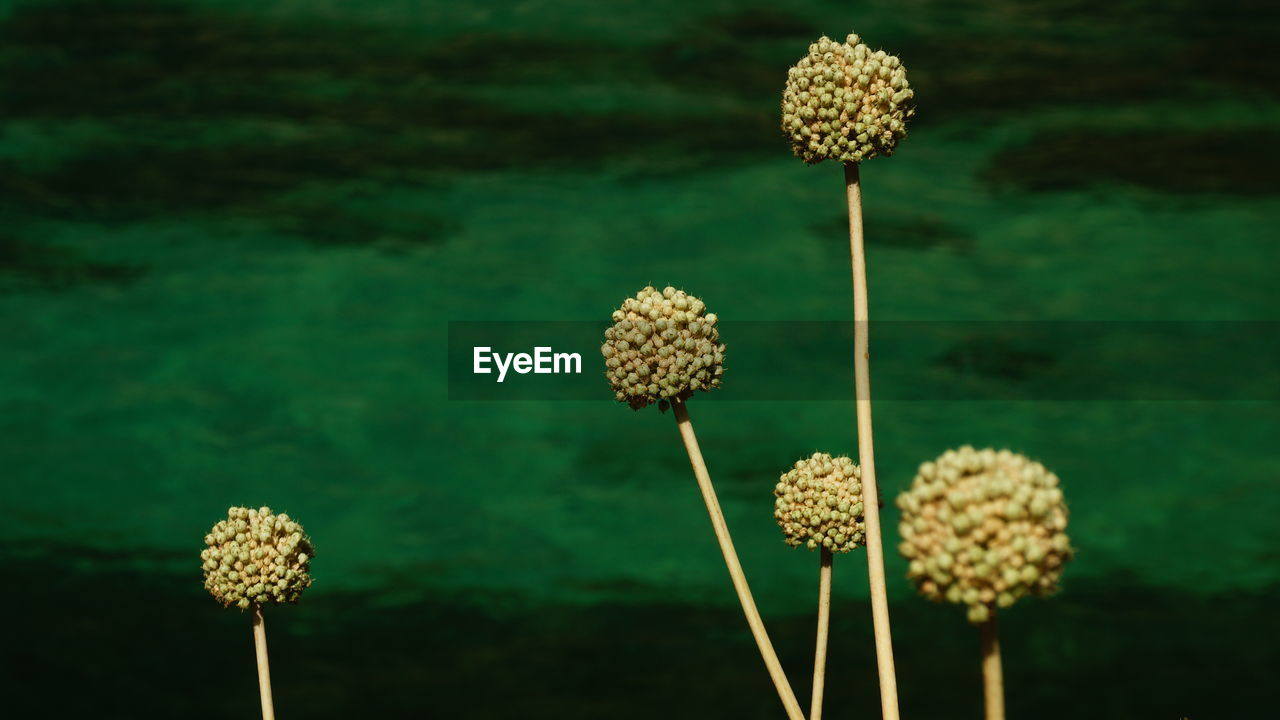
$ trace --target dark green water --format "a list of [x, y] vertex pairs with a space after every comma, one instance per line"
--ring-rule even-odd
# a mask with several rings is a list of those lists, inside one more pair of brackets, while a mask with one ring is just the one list
[[[199, 587], [200, 538], [231, 504], [269, 504], [302, 520], [318, 546], [315, 584], [301, 604], [268, 614], [277, 705], [282, 717], [779, 717], [777, 702], [738, 611], [670, 417], [600, 401], [450, 402], [445, 347], [450, 320], [599, 320], [644, 283], [677, 284], [705, 298], [725, 320], [847, 320], [850, 298], [840, 170], [793, 160], [775, 125], [784, 70], [818, 34], [858, 33], [904, 58], [921, 110], [899, 154], [864, 165], [872, 317], [904, 321], [1279, 321], [1280, 97], [1269, 54], [1280, 20], [1271, 4], [1072, 0], [872, 3], [500, 2], [312, 2], [0, 2], [0, 562], [5, 580], [7, 710], [26, 717], [252, 717], [257, 710], [248, 616], [219, 608]], [[1101, 358], [1112, 384], [1078, 399], [1022, 393], [1035, 376], [1072, 377], [1056, 358], [960, 337], [952, 351], [872, 365], [874, 384], [969, 382], [966, 400], [880, 402], [875, 411], [879, 481], [890, 498], [909, 483], [916, 464], [960, 443], [1011, 447], [1041, 459], [1064, 479], [1077, 555], [1055, 599], [1023, 602], [1001, 619], [1011, 717], [1211, 718], [1264, 716], [1277, 700], [1280, 558], [1277, 373], [1267, 341], [1220, 347], [1189, 337], [1186, 352], [1117, 337], [1063, 356]], [[723, 396], [690, 407], [749, 577], [799, 696], [808, 697], [816, 557], [786, 549], [768, 513], [777, 472], [813, 449], [854, 453], [852, 402], [840, 393], [822, 401], [735, 402], [731, 362]], [[979, 717], [977, 638], [958, 610], [917, 599], [903, 576], [893, 507], [885, 509], [891, 599], [904, 718]], [[874, 717], [878, 705], [863, 555], [838, 560], [827, 717]], [[1144, 359], [1172, 354], [1189, 378], [1256, 367], [1256, 394], [1166, 399]]]

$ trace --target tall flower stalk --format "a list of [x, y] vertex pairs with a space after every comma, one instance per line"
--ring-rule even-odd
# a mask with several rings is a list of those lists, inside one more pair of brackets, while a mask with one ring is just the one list
[[612, 314], [614, 325], [605, 331], [605, 341], [601, 349], [609, 380], [617, 400], [637, 410], [658, 403], [660, 410], [672, 409], [723, 558], [750, 629], [789, 719], [804, 720], [804, 715], [772, 645], [742, 569], [685, 404], [695, 392], [707, 392], [720, 386], [725, 348], [719, 341], [716, 314], [707, 312], [704, 302], [670, 286], [660, 292], [647, 286]]
[[820, 562], [817, 625], [810, 720], [819, 720], [822, 716], [830, 619], [833, 555], [847, 553], [861, 546], [865, 540], [864, 505], [859, 467], [848, 457], [834, 457], [825, 453], [815, 453], [810, 457], [796, 462], [791, 469], [781, 475], [775, 489], [775, 516], [788, 545], [820, 550]]
[[869, 49], [856, 34], [850, 34], [843, 44], [823, 37], [809, 47], [809, 53], [790, 69], [782, 101], [782, 128], [791, 140], [794, 153], [810, 165], [830, 159], [843, 164], [849, 224], [853, 295], [855, 397], [859, 463], [861, 469], [865, 510], [867, 560], [883, 720], [897, 720], [899, 712], [887, 596], [874, 455], [869, 372], [869, 320], [859, 164], [874, 157], [891, 154], [906, 133], [906, 122], [914, 113], [913, 93], [907, 82], [905, 69], [897, 57]]
[[979, 626], [986, 720], [1004, 720], [1004, 685], [996, 616], [997, 608], [1008, 608], [1024, 596], [1045, 596], [1056, 592], [1064, 566], [1073, 554], [1066, 531], [1068, 515], [1057, 476], [1039, 463], [1007, 450], [976, 449], [966, 445], [921, 465], [910, 489], [899, 496], [897, 503], [902, 512], [900, 552], [909, 560], [908, 575], [922, 595], [931, 600], [965, 605], [969, 622]]
[[310, 564], [314, 549], [302, 526], [285, 514], [275, 514], [268, 508], [230, 507], [227, 519], [216, 523], [205, 537], [206, 548], [201, 553], [205, 587], [220, 604], [251, 612], [263, 720], [275, 720], [263, 607], [270, 604], [296, 603], [302, 592], [311, 585]]

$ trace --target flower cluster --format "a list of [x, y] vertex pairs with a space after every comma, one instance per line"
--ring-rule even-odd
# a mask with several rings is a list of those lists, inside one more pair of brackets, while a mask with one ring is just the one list
[[1039, 463], [1007, 450], [977, 450], [966, 445], [921, 465], [910, 489], [899, 496], [897, 503], [902, 512], [900, 552], [909, 560], [908, 576], [926, 598], [967, 605], [969, 621], [980, 624], [988, 619], [994, 606], [1007, 607], [1025, 595], [1045, 596], [1056, 590], [1065, 562], [1073, 555], [1065, 530], [1068, 516], [1058, 477]]
[[301, 525], [285, 514], [275, 514], [267, 507], [258, 508], [230, 507], [227, 519], [217, 523], [205, 537], [206, 549], [201, 552], [206, 589], [222, 604], [247, 609], [253, 604], [296, 602], [301, 594], [312, 582], [308, 569], [315, 550]]
[[784, 534], [787, 543], [794, 547], [805, 545], [811, 549], [821, 546], [832, 552], [843, 553], [858, 548], [864, 541], [863, 499], [859, 468], [846, 456], [834, 457], [825, 453], [814, 453], [811, 457], [797, 461], [790, 470], [782, 474], [775, 488], [775, 517]]
[[782, 130], [791, 140], [794, 153], [810, 165], [829, 158], [844, 163], [856, 163], [881, 155], [890, 155], [906, 133], [906, 123], [914, 114], [913, 92], [906, 79], [905, 69], [898, 58], [881, 51], [873, 51], [854, 34], [850, 34], [844, 44], [824, 37], [809, 47], [809, 53], [790, 69], [782, 101]]
[[719, 342], [716, 314], [706, 312], [705, 304], [697, 298], [668, 286], [660, 292], [649, 286], [625, 301], [612, 317], [615, 324], [605, 331], [605, 342], [601, 348], [607, 375], [618, 401], [627, 403], [636, 410], [657, 402], [664, 411], [670, 401], [687, 399], [695, 391], [709, 391], [720, 386], [723, 371], [724, 345]]

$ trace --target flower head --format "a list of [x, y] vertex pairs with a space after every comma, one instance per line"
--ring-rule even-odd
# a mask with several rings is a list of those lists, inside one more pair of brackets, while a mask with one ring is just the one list
[[897, 57], [886, 54], [883, 50], [873, 51], [855, 34], [850, 34], [844, 44], [824, 36], [809, 47], [809, 53], [790, 69], [782, 100], [782, 130], [791, 140], [794, 153], [810, 165], [829, 159], [845, 163], [856, 163], [881, 155], [890, 155], [906, 134], [906, 123], [914, 114], [913, 91], [907, 82], [905, 69]]
[[900, 553], [909, 560], [908, 576], [927, 599], [967, 605], [970, 622], [981, 623], [989, 618], [993, 607], [1008, 607], [1025, 595], [1044, 596], [1056, 591], [1064, 564], [1074, 553], [1065, 532], [1068, 515], [1058, 477], [1037, 462], [1007, 450], [978, 450], [966, 445], [921, 465], [910, 489], [899, 496], [897, 503], [902, 512]]
[[222, 604], [246, 609], [255, 604], [296, 602], [301, 594], [312, 582], [308, 569], [315, 550], [301, 525], [285, 514], [275, 514], [267, 507], [258, 508], [230, 507], [227, 519], [217, 523], [205, 537], [206, 549], [202, 551], [205, 588]]
[[797, 461], [791, 469], [782, 474], [775, 488], [775, 517], [789, 545], [797, 547], [803, 544], [812, 549], [823, 547], [835, 553], [843, 553], [858, 548], [864, 541], [863, 503], [860, 470], [849, 457], [834, 457], [825, 453], [814, 453], [811, 457]]
[[625, 301], [612, 315], [614, 325], [605, 331], [605, 341], [601, 348], [606, 367], [606, 374], [618, 400], [637, 410], [657, 401], [663, 410], [670, 401], [687, 399], [696, 391], [707, 392], [720, 386], [725, 348], [719, 341], [716, 314], [706, 312], [705, 304], [697, 298], [668, 286], [660, 292], [649, 286]]

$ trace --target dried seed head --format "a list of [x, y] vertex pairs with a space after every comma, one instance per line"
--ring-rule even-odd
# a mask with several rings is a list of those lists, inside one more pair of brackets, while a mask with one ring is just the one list
[[978, 450], [966, 445], [921, 465], [910, 489], [898, 496], [897, 503], [902, 512], [900, 552], [909, 560], [908, 576], [927, 599], [967, 605], [969, 621], [976, 623], [986, 621], [995, 607], [1008, 607], [1025, 595], [1046, 596], [1056, 591], [1064, 565], [1074, 554], [1065, 531], [1068, 515], [1058, 477], [1039, 463], [1007, 450]]
[[706, 312], [704, 302], [670, 286], [660, 292], [649, 286], [625, 301], [611, 316], [615, 324], [605, 331], [605, 341], [601, 348], [608, 378], [618, 400], [637, 410], [657, 401], [663, 411], [670, 401], [687, 399], [696, 391], [709, 391], [720, 386], [725, 348], [719, 341], [716, 314]]
[[886, 54], [883, 50], [873, 51], [854, 34], [850, 34], [845, 43], [835, 42], [824, 36], [809, 47], [809, 53], [790, 69], [782, 100], [782, 130], [791, 140], [793, 152], [807, 163], [813, 164], [829, 159], [845, 163], [856, 163], [881, 155], [889, 156], [906, 135], [906, 123], [915, 113], [914, 94], [907, 81], [905, 69], [897, 57]]
[[302, 526], [285, 514], [273, 514], [268, 506], [259, 508], [230, 507], [227, 519], [216, 523], [205, 538], [206, 547], [201, 554], [205, 588], [223, 605], [247, 609], [253, 604], [280, 603], [294, 603], [312, 582], [309, 569], [314, 549]]
[[865, 534], [862, 491], [859, 468], [846, 456], [834, 457], [825, 453], [815, 453], [808, 458], [797, 461], [791, 469], [782, 474], [774, 490], [775, 500], [774, 516], [783, 532], [787, 544], [797, 548], [802, 544], [812, 549], [824, 547], [834, 553], [845, 553], [864, 544]]

